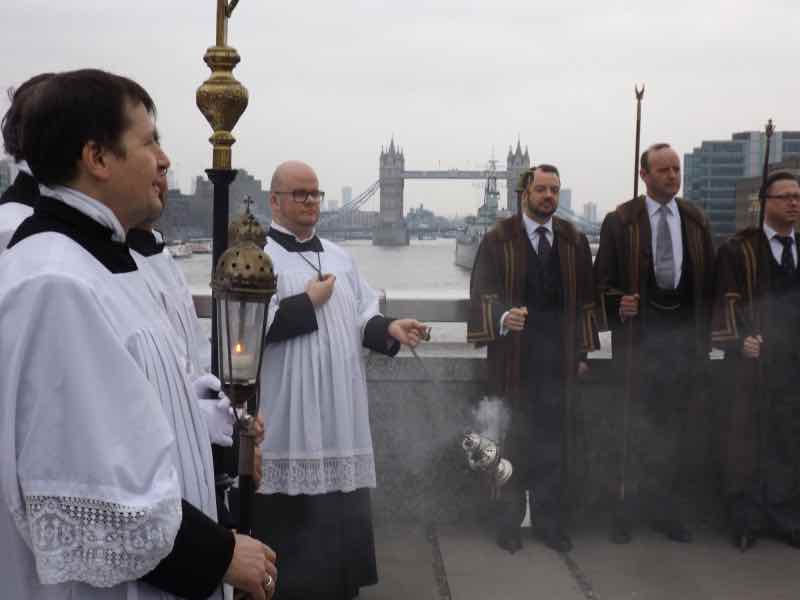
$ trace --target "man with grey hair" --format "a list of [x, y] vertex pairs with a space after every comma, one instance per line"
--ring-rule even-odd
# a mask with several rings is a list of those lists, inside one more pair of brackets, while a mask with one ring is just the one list
[[279, 287], [270, 308], [262, 371], [261, 412], [267, 429], [262, 450], [262, 480], [254, 503], [254, 534], [280, 555], [281, 573], [276, 594], [283, 600], [349, 599], [358, 595], [360, 587], [377, 583], [369, 488], [377, 486], [369, 419], [363, 347], [392, 357], [403, 343], [413, 347], [425, 336], [426, 326], [413, 319], [392, 320], [379, 314], [379, 297], [359, 273], [351, 256], [341, 247], [315, 234], [323, 194], [315, 171], [305, 163], [292, 161], [279, 165], [272, 179], [270, 198], [273, 218], [264, 250], [273, 261]]
[[650, 146], [640, 157], [640, 174], [646, 185], [646, 194], [623, 203], [607, 215], [601, 229], [599, 249], [594, 267], [607, 328], [613, 331], [613, 349], [627, 364], [624, 412], [631, 418], [620, 417], [621, 460], [618, 504], [610, 535], [614, 543], [629, 543], [634, 506], [648, 491], [648, 501], [638, 503], [646, 510], [654, 528], [676, 542], [691, 542], [692, 536], [685, 523], [678, 492], [684, 479], [680, 457], [687, 447], [686, 428], [691, 413], [701, 405], [709, 350], [709, 326], [713, 260], [713, 250], [707, 218], [697, 207], [677, 197], [681, 181], [680, 157], [667, 143]]

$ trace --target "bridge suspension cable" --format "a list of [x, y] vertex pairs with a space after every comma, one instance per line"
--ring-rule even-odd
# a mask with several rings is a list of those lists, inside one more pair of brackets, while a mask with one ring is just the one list
[[380, 180], [373, 183], [366, 189], [336, 211], [332, 211], [321, 215], [320, 221], [328, 223], [348, 213], [359, 209], [376, 194], [380, 187]]

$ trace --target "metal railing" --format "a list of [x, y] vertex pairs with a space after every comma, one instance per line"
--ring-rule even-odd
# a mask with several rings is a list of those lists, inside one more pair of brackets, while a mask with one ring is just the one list
[[[468, 319], [469, 303], [469, 297], [429, 297], [425, 298], [406, 296], [402, 294], [387, 294], [385, 290], [381, 290], [380, 309], [382, 314], [404, 317], [413, 317], [423, 322], [430, 323], [466, 323]], [[193, 295], [197, 315], [202, 319], [211, 319], [211, 295], [207, 294]], [[611, 337], [609, 333], [600, 333], [601, 350], [590, 353], [589, 358], [596, 360], [605, 360], [611, 358]], [[466, 338], [462, 342], [467, 345]]]
[[[400, 294], [396, 297], [388, 297], [385, 291], [381, 291], [380, 309], [382, 313], [394, 315], [411, 316], [425, 322], [455, 323], [466, 322], [468, 318], [469, 298], [465, 297], [461, 298], [424, 298], [404, 297]], [[198, 317], [207, 319], [211, 317], [211, 294], [195, 294], [193, 298]]]

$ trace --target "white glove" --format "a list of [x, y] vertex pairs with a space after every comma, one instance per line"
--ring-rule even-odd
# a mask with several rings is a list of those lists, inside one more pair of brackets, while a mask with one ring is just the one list
[[221, 399], [224, 394], [220, 396], [222, 386], [220, 381], [217, 377], [210, 373], [206, 373], [194, 380], [193, 385], [195, 395], [200, 399]]
[[210, 374], [205, 374], [194, 381], [194, 387], [200, 409], [205, 418], [210, 437], [211, 443], [224, 447], [231, 447], [233, 443], [233, 432], [234, 414], [230, 404], [230, 400], [221, 390], [221, 383], [218, 378]]

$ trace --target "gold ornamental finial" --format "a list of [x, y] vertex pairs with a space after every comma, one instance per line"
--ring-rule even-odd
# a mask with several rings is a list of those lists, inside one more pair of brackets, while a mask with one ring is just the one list
[[252, 240], [245, 240], [238, 243], [230, 248], [220, 257], [214, 270], [211, 285], [212, 289], [218, 292], [224, 292], [239, 298], [253, 295], [274, 294], [276, 290], [277, 280], [271, 259]]
[[231, 147], [235, 141], [232, 130], [248, 105], [248, 93], [245, 87], [234, 78], [232, 71], [240, 61], [240, 57], [234, 48], [227, 46], [227, 31], [228, 21], [239, 0], [217, 0], [216, 29], [216, 45], [207, 49], [204, 60], [213, 73], [198, 89], [196, 95], [197, 105], [213, 129], [213, 133], [209, 140], [213, 147], [212, 165], [214, 169], [231, 169]]
[[246, 206], [246, 210], [242, 215], [230, 222], [228, 230], [228, 234], [229, 244], [233, 245], [242, 241], [252, 241], [259, 247], [263, 248], [266, 243], [266, 232], [255, 217], [250, 210], [250, 205], [254, 203], [248, 195], [243, 202]]

